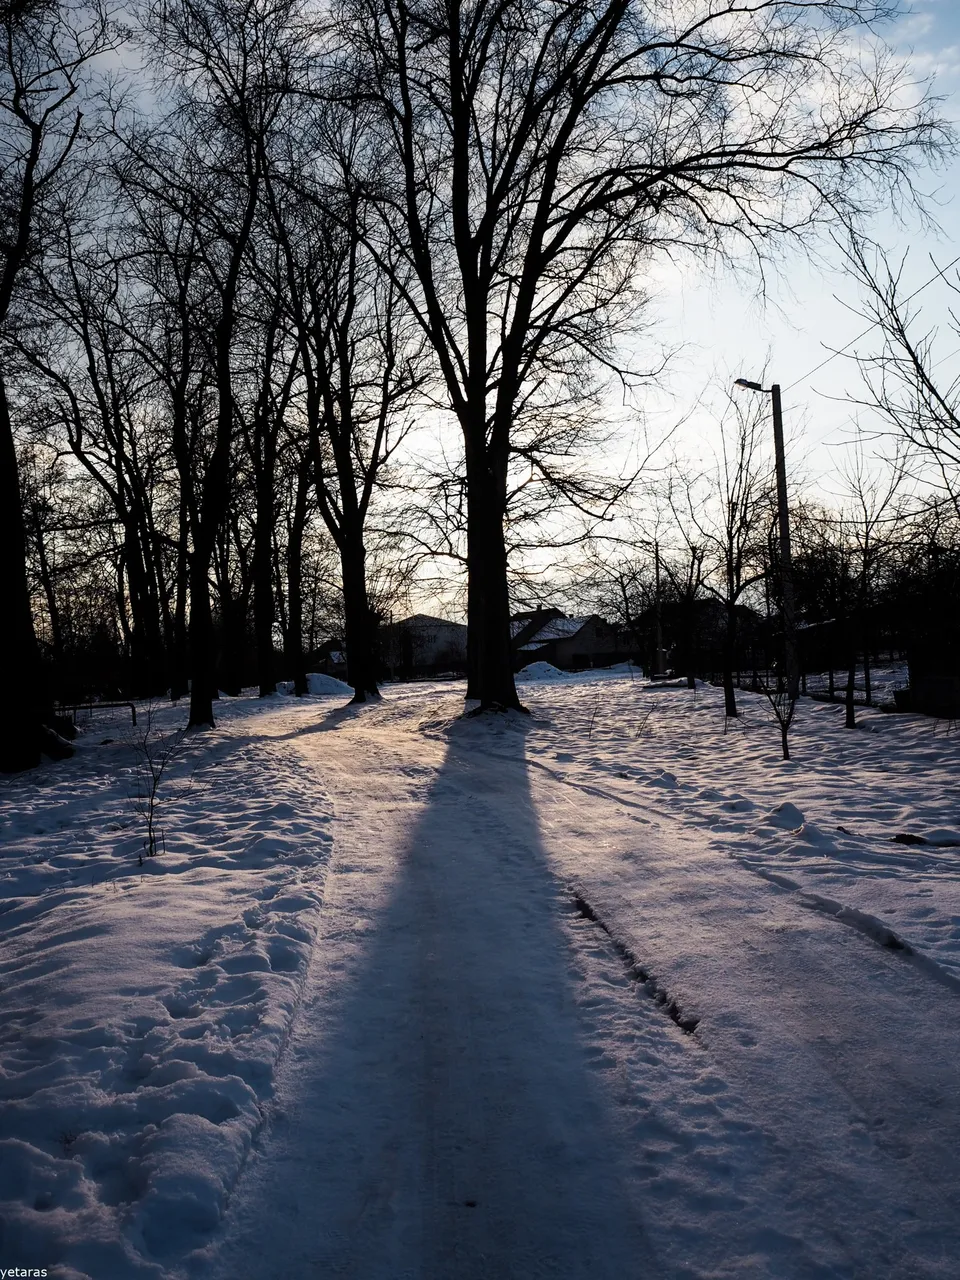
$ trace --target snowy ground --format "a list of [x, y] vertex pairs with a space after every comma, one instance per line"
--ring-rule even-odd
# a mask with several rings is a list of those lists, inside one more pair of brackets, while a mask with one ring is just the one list
[[[167, 1262], [204, 1240], [216, 1224], [262, 1118], [262, 1108], [299, 999], [318, 920], [324, 873], [331, 846], [330, 807], [321, 779], [305, 765], [291, 769], [289, 755], [258, 730], [273, 708], [239, 701], [223, 707], [219, 730], [185, 742], [161, 784], [158, 816], [166, 851], [141, 862], [145, 829], [139, 801], [146, 771], [140, 749], [150, 710], [141, 705], [138, 731], [112, 713], [100, 712], [79, 740], [76, 758], [2, 783], [4, 820], [0, 832], [0, 1230], [0, 1267], [60, 1264], [57, 1276], [167, 1275]], [[155, 752], [186, 712], [170, 708], [154, 713], [148, 743]]]
[[861, 711], [859, 730], [843, 730], [843, 708], [803, 701], [786, 764], [763, 698], [742, 694], [743, 718], [725, 724], [719, 690], [648, 684], [631, 671], [558, 678], [542, 671], [522, 691], [533, 715], [460, 720], [462, 685], [389, 686], [381, 705], [343, 709], [335, 697], [230, 701], [215, 734], [189, 740], [161, 793], [166, 852], [138, 866], [143, 824], [132, 808], [138, 761], [118, 720], [86, 734], [76, 760], [2, 785], [0, 1018], [0, 1266], [49, 1266], [61, 1277], [343, 1275], [365, 1280], [557, 1277], [957, 1277], [960, 1265], [960, 731], [927, 719]]

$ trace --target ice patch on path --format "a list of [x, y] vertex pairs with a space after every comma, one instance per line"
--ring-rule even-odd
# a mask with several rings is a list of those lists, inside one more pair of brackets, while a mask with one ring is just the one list
[[354, 692], [352, 686], [334, 677], [321, 673], [308, 673], [307, 678], [308, 690], [311, 695], [318, 696], [331, 696], [348, 695], [352, 697]]
[[535, 661], [517, 672], [516, 679], [523, 682], [530, 681], [553, 682], [565, 681], [569, 678], [567, 673], [562, 671], [546, 661]]

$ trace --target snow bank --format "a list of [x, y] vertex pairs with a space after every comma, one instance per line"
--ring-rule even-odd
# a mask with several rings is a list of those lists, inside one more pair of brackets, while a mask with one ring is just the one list
[[6, 816], [0, 834], [0, 906], [7, 940], [0, 969], [0, 1198], [3, 1266], [45, 1265], [71, 1277], [165, 1277], [216, 1225], [251, 1144], [296, 1007], [318, 922], [325, 864], [330, 850], [329, 809], [310, 770], [292, 769], [281, 745], [254, 739], [239, 706], [228, 727], [186, 739], [160, 794], [165, 852], [140, 864], [144, 827], [134, 799], [143, 776], [134, 744], [115, 723], [116, 739], [85, 734], [73, 761], [0, 783]]
[[[354, 691], [352, 687], [341, 680], [322, 673], [309, 673], [307, 677], [308, 693], [314, 696], [335, 696], [348, 695], [352, 697]], [[295, 690], [295, 681], [277, 681], [277, 693], [282, 695], [289, 696], [293, 695]]]
[[307, 676], [308, 690], [311, 695], [318, 696], [334, 696], [347, 695], [352, 697], [354, 692], [352, 686], [334, 677], [320, 673], [309, 673]]
[[549, 682], [560, 681], [565, 681], [569, 678], [567, 674], [546, 661], [541, 660], [529, 664], [517, 672], [516, 680], [524, 682], [531, 681]]

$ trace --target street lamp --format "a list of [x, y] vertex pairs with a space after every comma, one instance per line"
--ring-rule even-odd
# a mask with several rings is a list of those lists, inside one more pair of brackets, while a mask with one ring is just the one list
[[735, 382], [736, 386], [771, 395], [776, 464], [778, 516], [780, 540], [785, 662], [789, 698], [796, 700], [799, 690], [799, 670], [796, 639], [796, 624], [784, 449], [780, 384], [774, 384], [768, 389], [758, 383], [739, 377]]

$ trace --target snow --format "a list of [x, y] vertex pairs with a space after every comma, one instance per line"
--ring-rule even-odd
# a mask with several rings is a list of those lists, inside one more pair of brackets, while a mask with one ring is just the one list
[[567, 674], [548, 662], [540, 660], [527, 665], [517, 672], [516, 680], [521, 683], [537, 681], [563, 681], [567, 679]]
[[231, 699], [214, 733], [188, 738], [160, 807], [167, 852], [137, 866], [143, 833], [129, 802], [138, 764], [117, 720], [100, 711], [71, 762], [3, 783], [0, 887], [6, 943], [0, 975], [0, 1180], [2, 1265], [58, 1265], [65, 1277], [247, 1277], [288, 1274], [455, 1277], [514, 1276], [914, 1280], [955, 1277], [960, 1247], [960, 1019], [960, 732], [934, 720], [859, 709], [857, 730], [843, 728], [843, 707], [801, 700], [784, 763], [776, 724], [762, 695], [738, 694], [743, 716], [727, 722], [719, 689], [642, 681], [634, 669], [564, 675], [553, 668], [522, 686], [530, 713], [461, 718], [462, 689], [441, 683], [392, 686], [382, 703], [332, 707], [324, 699]]
[[311, 695], [318, 696], [353, 696], [354, 690], [350, 685], [334, 677], [321, 673], [308, 673], [307, 678], [308, 690]]
[[[873, 705], [894, 706], [894, 691], [908, 687], [909, 681], [909, 670], [906, 662], [898, 662], [887, 665], [877, 665], [871, 669], [871, 700]], [[829, 689], [829, 674], [825, 672], [806, 675], [806, 685], [808, 693], [827, 693]], [[846, 685], [846, 672], [834, 671], [834, 698], [842, 699]], [[860, 665], [855, 671], [855, 699], [864, 693], [865, 687], [865, 671]]]
[[[336, 678], [323, 673], [307, 673], [307, 687], [309, 695], [322, 697], [343, 696], [353, 697], [354, 692], [352, 686]], [[277, 681], [277, 693], [288, 696], [294, 694], [295, 686], [293, 681]], [[337, 654], [332, 654], [331, 659], [335, 661], [339, 658]]]
[[[311, 770], [289, 771], [282, 749], [257, 739], [247, 703], [245, 720], [235, 718], [241, 699], [218, 709], [222, 728], [187, 740], [159, 794], [165, 852], [138, 865], [144, 837], [136, 799], [142, 768], [134, 732], [99, 712], [69, 762], [4, 782], [4, 819], [0, 837], [0, 909], [5, 937], [0, 976], [0, 1190], [3, 1263], [57, 1263], [62, 1275], [167, 1275], [165, 1260], [187, 1252], [216, 1225], [263, 1116], [261, 1109], [298, 1003], [316, 927], [329, 845], [330, 808]], [[185, 718], [185, 711], [140, 709], [157, 735]]]

